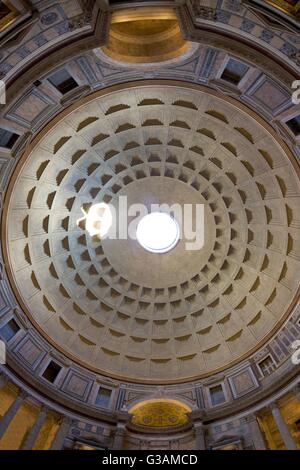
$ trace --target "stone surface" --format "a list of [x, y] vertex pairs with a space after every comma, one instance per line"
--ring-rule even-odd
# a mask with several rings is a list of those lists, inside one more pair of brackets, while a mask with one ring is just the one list
[[[267, 131], [251, 117], [234, 106], [201, 90], [153, 86], [148, 86], [112, 93], [96, 99], [68, 115], [44, 137], [28, 158], [13, 189], [8, 220], [8, 235], [11, 264], [17, 287], [32, 319], [66, 354], [113, 375], [123, 375], [141, 380], [183, 379], [201, 375], [227, 365], [254, 348], [280, 321], [292, 299], [299, 281], [298, 272], [299, 182], [289, 159]], [[186, 251], [183, 239], [170, 253], [159, 255], [147, 253], [135, 240], [100, 240], [91, 237], [78, 222], [82, 215], [81, 208], [103, 201], [115, 204], [120, 195], [128, 197], [128, 203], [202, 203], [205, 207], [205, 242], [202, 250]], [[287, 226], [294, 229], [287, 234]]]

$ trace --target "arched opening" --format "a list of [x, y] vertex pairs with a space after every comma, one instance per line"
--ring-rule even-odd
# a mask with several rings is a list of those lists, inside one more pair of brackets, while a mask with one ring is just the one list
[[190, 45], [182, 36], [176, 14], [172, 8], [151, 8], [129, 9], [117, 11], [113, 13], [111, 22], [109, 38], [107, 45], [101, 49], [113, 59], [131, 63], [146, 63], [159, 62], [169, 60], [179, 56], [186, 52]]
[[188, 423], [188, 415], [191, 411], [191, 408], [185, 404], [177, 400], [169, 399], [160, 399], [152, 399], [141, 402], [133, 406], [129, 411], [132, 416], [131, 423], [135, 425], [159, 428], [166, 427], [183, 425]]

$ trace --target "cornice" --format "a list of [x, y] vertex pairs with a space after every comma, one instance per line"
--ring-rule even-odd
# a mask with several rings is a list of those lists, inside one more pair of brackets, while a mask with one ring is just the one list
[[[194, 15], [192, 8], [189, 3], [189, 7], [183, 6], [177, 9], [178, 16], [185, 39], [225, 50], [249, 61], [265, 70], [270, 70], [270, 62], [273, 62], [271, 68], [277, 76], [283, 79], [287, 72], [296, 78], [299, 76], [299, 68], [298, 57], [294, 56], [287, 57], [278, 51], [274, 51], [270, 46], [262, 41], [258, 41], [256, 37], [241, 33], [240, 29], [226, 28], [222, 23], [217, 20], [216, 11], [210, 8], [206, 8], [207, 17], [204, 16], [204, 21], [198, 20]], [[266, 63], [266, 57], [269, 62]]]

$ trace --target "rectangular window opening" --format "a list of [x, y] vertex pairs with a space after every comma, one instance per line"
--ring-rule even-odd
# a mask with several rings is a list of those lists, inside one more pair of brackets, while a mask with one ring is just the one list
[[11, 131], [4, 129], [0, 128], [0, 147], [2, 147], [11, 150], [19, 137], [19, 135]]
[[79, 86], [78, 85], [78, 84], [75, 80], [69, 73], [66, 69], [61, 69], [53, 74], [48, 78], [49, 82], [63, 94], [63, 95], [74, 89]]
[[0, 330], [1, 337], [6, 341], [8, 342], [11, 339], [17, 334], [20, 329], [20, 328], [14, 319], [12, 319], [7, 322]]
[[210, 393], [211, 401], [213, 406], [218, 405], [225, 402], [226, 401], [222, 385], [219, 385], [212, 387], [209, 389]]
[[241, 80], [245, 75], [249, 69], [250, 68], [246, 65], [240, 62], [233, 59], [229, 59], [223, 72], [220, 78], [235, 85], [238, 85]]
[[286, 125], [288, 126], [295, 136], [296, 136], [300, 135], [300, 115], [299, 115], [295, 117], [287, 121], [286, 120]]
[[54, 383], [61, 369], [61, 366], [60, 366], [56, 363], [54, 361], [50, 361], [50, 362], [42, 375], [46, 380], [52, 383]]
[[112, 392], [112, 390], [102, 387], [100, 387], [96, 399], [96, 405], [107, 408], [109, 405]]

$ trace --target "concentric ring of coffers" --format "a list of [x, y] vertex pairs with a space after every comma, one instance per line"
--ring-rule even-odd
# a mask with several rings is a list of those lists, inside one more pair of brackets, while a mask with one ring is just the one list
[[[110, 376], [142, 381], [182, 381], [210, 374], [244, 358], [262, 344], [282, 322], [294, 300], [299, 282], [299, 181], [295, 170], [283, 147], [274, 139], [267, 126], [230, 100], [223, 99], [202, 87], [163, 85], [134, 86], [90, 96], [80, 107], [64, 112], [59, 122], [45, 133], [17, 171], [15, 181], [10, 187], [11, 194], [7, 217], [7, 250], [10, 254], [11, 280], [18, 298], [29, 318], [44, 336], [61, 351], [82, 365]], [[147, 252], [133, 240], [102, 240], [90, 236], [78, 220], [93, 204], [104, 202], [115, 204], [121, 194], [133, 202], [151, 198], [159, 202], [200, 203], [205, 205], [205, 245], [199, 252], [186, 252], [182, 241], [170, 252], [159, 256]]]

